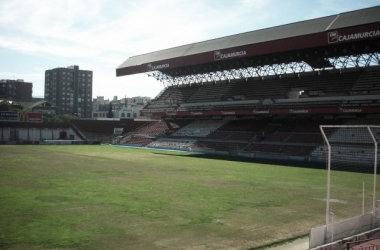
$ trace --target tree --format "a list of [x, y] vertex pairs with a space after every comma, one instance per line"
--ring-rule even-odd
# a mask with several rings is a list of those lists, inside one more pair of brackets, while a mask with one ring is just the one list
[[45, 121], [49, 123], [60, 124], [69, 124], [70, 122], [70, 120], [78, 119], [78, 117], [73, 115], [63, 114], [59, 114], [61, 115], [56, 115], [52, 117], [45, 120], [44, 119], [44, 123]]
[[5, 101], [0, 101], [0, 111], [10, 111], [10, 105], [8, 101], [4, 100]]
[[30, 108], [25, 108], [21, 110], [19, 110], [19, 112], [24, 113], [29, 113], [34, 111]]

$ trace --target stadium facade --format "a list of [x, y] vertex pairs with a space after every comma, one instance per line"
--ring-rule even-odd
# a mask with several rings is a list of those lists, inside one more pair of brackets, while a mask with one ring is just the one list
[[126, 134], [118, 143], [155, 147], [180, 148], [187, 150], [254, 157], [298, 159], [299, 160], [320, 161], [324, 160], [322, 136], [319, 129], [319, 125], [350, 125], [361, 124], [376, 125], [380, 123], [380, 6], [365, 9], [224, 37], [130, 57], [115, 70], [117, 76], [145, 73], [163, 83], [166, 88], [141, 111], [143, 115], [160, 120], [161, 125], [157, 124], [151, 128], [140, 128], [139, 132]]
[[[117, 76], [145, 73], [163, 83], [165, 87], [157, 97], [152, 100], [142, 109], [141, 114], [151, 119], [143, 121], [103, 121], [73, 121], [71, 125], [83, 140], [99, 140], [105, 143], [110, 143], [158, 148], [172, 148], [190, 151], [260, 158], [270, 158], [325, 162], [325, 153], [319, 125], [380, 125], [380, 15], [380, 6], [326, 17], [190, 44], [155, 52], [130, 57], [116, 69]], [[75, 107], [81, 107], [81, 117], [86, 116], [83, 111], [91, 99], [90, 87], [92, 79], [91, 71], [81, 72], [74, 67], [70, 69], [62, 68], [46, 71], [46, 99], [55, 104], [62, 95], [69, 104], [56, 106], [65, 107], [65, 112], [75, 113]], [[67, 74], [77, 75], [82, 80], [74, 84], [75, 77], [68, 78]], [[115, 128], [123, 133], [114, 135]], [[367, 153], [358, 149], [358, 155]], [[77, 91], [84, 84], [82, 92]]]

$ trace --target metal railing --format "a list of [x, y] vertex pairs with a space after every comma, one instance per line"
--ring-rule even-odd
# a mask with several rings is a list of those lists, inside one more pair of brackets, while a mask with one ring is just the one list
[[[349, 242], [348, 241], [347, 246], [346, 250], [380, 250], [380, 240], [379, 242], [380, 238], [370, 238], [372, 239], [358, 240], [360, 241]], [[375, 244], [371, 246], [364, 246], [360, 247], [360, 244], [366, 243], [376, 240], [377, 240]], [[359, 247], [354, 247], [357, 246]]]

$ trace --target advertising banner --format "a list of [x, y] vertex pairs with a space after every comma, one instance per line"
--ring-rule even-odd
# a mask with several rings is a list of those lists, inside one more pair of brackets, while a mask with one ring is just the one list
[[42, 113], [36, 113], [38, 112], [30, 113], [21, 113], [21, 111], [18, 115], [18, 121], [21, 122], [43, 122]]
[[18, 120], [18, 112], [1, 111], [0, 112], [0, 121], [11, 122], [17, 122]]
[[13, 111], [0, 111], [0, 121], [7, 122], [42, 122], [43, 120], [43, 118], [42, 113], [33, 112], [29, 113], [24, 113]]

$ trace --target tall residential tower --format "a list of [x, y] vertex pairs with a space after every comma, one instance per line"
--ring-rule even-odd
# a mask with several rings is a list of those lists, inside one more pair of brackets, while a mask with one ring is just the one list
[[79, 70], [79, 66], [70, 66], [66, 68], [57, 68], [45, 71], [45, 100], [47, 100], [59, 108], [59, 112], [62, 114], [73, 114], [85, 118], [90, 118], [92, 114], [92, 86], [93, 72], [88, 70]]

